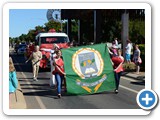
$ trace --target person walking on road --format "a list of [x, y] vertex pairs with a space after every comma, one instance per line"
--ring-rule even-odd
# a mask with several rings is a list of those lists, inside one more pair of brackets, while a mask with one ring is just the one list
[[135, 49], [133, 57], [133, 62], [135, 63], [136, 67], [136, 73], [139, 74], [140, 69], [140, 65], [142, 62], [140, 55], [141, 51], [139, 50], [139, 46], [137, 45], [135, 45]]
[[121, 51], [122, 50], [118, 49], [118, 56], [115, 56], [111, 58], [112, 62], [113, 62], [114, 74], [115, 74], [116, 86], [115, 92], [117, 95], [118, 91], [120, 80], [121, 75], [123, 71], [123, 65], [124, 59], [121, 55]]
[[51, 49], [41, 48], [41, 50], [46, 52], [50, 52], [50, 64], [51, 68], [50, 77], [50, 82], [49, 83], [50, 87], [52, 87], [56, 86], [56, 82], [55, 77], [52, 73], [52, 72], [55, 68], [53, 65], [54, 58], [56, 57], [56, 51], [58, 51], [60, 49], [58, 45], [57, 44], [53, 44], [53, 48]]
[[[64, 79], [65, 72], [64, 71], [64, 63], [62, 58], [62, 54], [60, 50], [58, 51], [56, 51], [56, 55], [57, 55], [54, 60], [53, 65], [55, 68], [53, 72], [51, 73], [55, 75], [55, 77], [57, 84], [57, 94], [58, 98], [61, 98], [61, 91], [62, 83]], [[65, 88], [66, 90], [66, 85]]]
[[30, 59], [32, 61], [33, 75], [33, 80], [38, 81], [37, 79], [39, 70], [40, 61], [42, 58], [42, 54], [39, 50], [39, 46], [35, 46], [35, 50], [34, 51], [30, 56], [28, 60], [27, 59], [26, 64]]
[[13, 64], [12, 58], [10, 56], [9, 61], [9, 108], [11, 108], [11, 101], [12, 103], [11, 98], [12, 94], [15, 93], [18, 86], [18, 82], [16, 73], [15, 68]]

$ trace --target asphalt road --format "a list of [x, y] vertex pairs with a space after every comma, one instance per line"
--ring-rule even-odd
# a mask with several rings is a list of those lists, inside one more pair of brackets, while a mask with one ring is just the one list
[[27, 109], [140, 109], [140, 108], [136, 102], [136, 96], [138, 92], [139, 91], [145, 87], [144, 82], [140, 81], [135, 81], [134, 79], [123, 77], [121, 78], [119, 92], [120, 93], [116, 94], [113, 91], [109, 92], [105, 92], [97, 94], [92, 95], [88, 95], [74, 96], [68, 95], [62, 91], [62, 97], [61, 99], [57, 99], [56, 93], [56, 89], [50, 88], [49, 85], [49, 74], [50, 76], [49, 70], [45, 72], [44, 71], [40, 71], [38, 79], [40, 81], [33, 81], [32, 79], [31, 64], [25, 64], [25, 60], [23, 55], [17, 55], [13, 53], [9, 54], [13, 59], [14, 63], [17, 73], [18, 79], [20, 83], [26, 102], [27, 106]]

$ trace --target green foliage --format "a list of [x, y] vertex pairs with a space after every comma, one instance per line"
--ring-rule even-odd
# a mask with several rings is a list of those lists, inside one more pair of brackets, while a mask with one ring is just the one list
[[130, 40], [134, 43], [139, 43], [137, 44], [144, 43], [145, 35], [145, 22], [143, 21], [137, 20], [133, 20], [135, 21], [130, 21], [129, 24], [129, 36]]
[[[111, 11], [109, 12], [102, 11], [101, 27], [100, 31], [101, 35], [99, 39], [100, 39], [101, 42], [112, 42], [115, 37], [116, 37], [121, 40], [121, 36], [122, 26], [121, 20], [118, 15], [116, 19], [112, 19], [112, 16], [116, 16], [116, 15], [116, 11], [111, 13], [115, 13], [115, 14], [109, 16], [111, 17], [107, 17], [111, 12], [113, 10], [109, 10]], [[129, 39], [134, 43], [144, 43], [145, 37], [145, 21], [135, 19], [133, 20], [130, 19], [129, 24]], [[35, 26], [35, 28], [31, 30], [29, 30], [27, 34], [23, 34], [20, 36], [19, 36], [18, 40], [23, 41], [28, 41], [26, 42], [32, 41], [32, 43], [35, 39], [36, 34], [39, 32], [46, 32], [53, 28], [57, 31], [59, 31], [61, 28], [61, 24], [60, 22], [50, 21], [41, 26]], [[81, 24], [83, 24], [80, 28], [84, 31], [81, 31], [81, 40], [86, 43], [93, 42], [94, 38], [94, 23], [92, 11], [87, 11], [91, 13], [87, 15], [87, 13], [85, 18], [81, 19]], [[71, 34], [70, 38], [72, 42], [73, 38], [77, 43], [78, 41], [78, 21], [77, 19], [73, 19], [72, 22], [72, 26]], [[67, 23], [65, 22], [62, 23], [64, 33], [65, 32], [67, 32]]]
[[123, 65], [124, 71], [128, 71], [126, 72], [131, 71], [135, 71], [136, 67], [136, 66], [132, 61], [130, 64], [125, 62]]
[[32, 41], [33, 42], [35, 40], [36, 32], [35, 30], [29, 30], [28, 34], [27, 35], [27, 40], [25, 41]]
[[78, 31], [78, 21], [77, 20], [73, 20], [72, 23], [71, 37], [71, 39], [76, 41], [77, 43], [78, 41], [78, 35], [77, 37]]
[[139, 48], [141, 52], [141, 55], [140, 56], [142, 60], [141, 69], [141, 71], [145, 71], [145, 44], [139, 44]]
[[51, 29], [53, 29], [53, 28], [57, 31], [59, 31], [61, 28], [61, 23], [60, 22], [50, 21], [47, 23], [45, 23], [45, 30], [48, 31]]
[[44, 31], [44, 27], [42, 26], [37, 26], [36, 25], [35, 30], [40, 32], [43, 31]]
[[105, 41], [109, 42], [112, 42], [114, 39], [116, 37], [120, 39], [121, 37], [121, 21], [106, 19], [105, 19], [103, 24], [104, 24], [102, 27], [102, 34], [101, 38], [103, 42], [107, 42]]
[[138, 45], [141, 52], [141, 55], [145, 55], [145, 44], [140, 44]]

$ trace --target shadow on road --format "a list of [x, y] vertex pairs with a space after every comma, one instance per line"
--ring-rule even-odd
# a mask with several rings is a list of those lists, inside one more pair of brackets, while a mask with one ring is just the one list
[[144, 86], [145, 85], [145, 81], [143, 79], [143, 81], [131, 82], [129, 83], [136, 85], [143, 85]]
[[[40, 86], [38, 87], [32, 87], [34, 88], [27, 87], [23, 87], [23, 89], [27, 89], [36, 90], [32, 92], [25, 92], [22, 94], [30, 96], [36, 96], [34, 95], [39, 96], [41, 96], [55, 98], [57, 99], [57, 89], [53, 88], [55, 89], [48, 87], [49, 88], [44, 87], [40, 87], [43, 86], [43, 85], [31, 84], [34, 86]], [[93, 94], [85, 95], [78, 95], [72, 94], [65, 92], [62, 88], [62, 93], [61, 93], [63, 98], [63, 96], [65, 96], [69, 97], [70, 95], [70, 97], [73, 96], [90, 96], [95, 95], [93, 96], [97, 95], [104, 94], [104, 95], [109, 94], [116, 94], [113, 92], [105, 92]], [[49, 85], [44, 85], [46, 86], [47, 86]], [[25, 84], [24, 86], [26, 86]]]

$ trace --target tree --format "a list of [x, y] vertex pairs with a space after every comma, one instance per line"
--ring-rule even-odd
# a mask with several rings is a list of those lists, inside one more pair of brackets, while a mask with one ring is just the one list
[[21, 34], [23, 35], [19, 36], [19, 40], [22, 42], [26, 42], [27, 40], [27, 35], [25, 34]]
[[143, 43], [144, 45], [145, 33], [145, 22], [143, 21], [137, 20], [133, 20], [129, 22], [129, 33], [131, 41], [138, 44]]
[[28, 34], [27, 35], [27, 40], [25, 41], [30, 42], [34, 42], [36, 34], [36, 30], [29, 30]]
[[45, 32], [45, 28], [42, 26], [37, 26], [36, 25], [35, 30], [37, 33], [44, 32]]
[[52, 20], [47, 23], [45, 23], [45, 31], [49, 31], [51, 29], [56, 29], [54, 30], [59, 31], [61, 28], [61, 23], [60, 22], [56, 22]]

